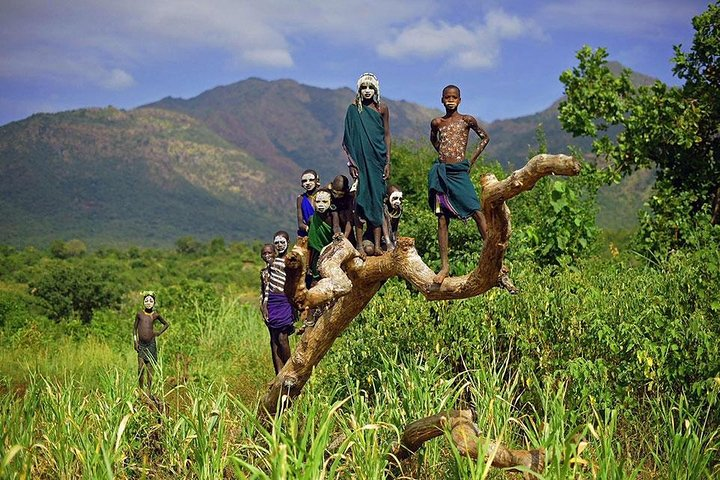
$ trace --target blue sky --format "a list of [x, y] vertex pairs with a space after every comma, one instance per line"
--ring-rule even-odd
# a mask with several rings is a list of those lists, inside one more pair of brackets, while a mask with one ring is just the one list
[[216, 86], [229, 84], [253, 76], [270, 80], [284, 78], [319, 87], [352, 87], [360, 74], [369, 70], [379, 76], [382, 96], [438, 107], [442, 86], [453, 82], [462, 88], [463, 104], [460, 110], [486, 121], [521, 116], [543, 110], [563, 94], [559, 73], [576, 65], [575, 53], [584, 45], [608, 48], [610, 59], [674, 85], [678, 83], [671, 74], [672, 45], [692, 46], [692, 17], [707, 9], [707, 0], [557, 0], [543, 1], [521, 0], [371, 0], [359, 1], [244, 0], [3, 0], [0, 6], [0, 125], [38, 113], [108, 105], [128, 109], [168, 96], [190, 98]]

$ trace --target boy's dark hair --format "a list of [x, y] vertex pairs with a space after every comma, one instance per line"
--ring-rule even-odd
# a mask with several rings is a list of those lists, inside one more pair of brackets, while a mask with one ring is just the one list
[[344, 175], [337, 175], [331, 183], [333, 189], [340, 190], [346, 193], [349, 189], [349, 179]]
[[273, 234], [273, 238], [277, 237], [278, 236], [284, 236], [289, 243], [289, 234], [285, 231], [278, 231]]
[[274, 250], [274, 245], [269, 243], [265, 243], [261, 248], [261, 252], [266, 249], [269, 248]]
[[386, 191], [386, 195], [389, 196], [394, 192], [397, 191], [402, 192], [402, 191], [398, 186], [394, 185], [388, 185]]
[[443, 88], [442, 93], [444, 95], [446, 91], [450, 89], [455, 89], [456, 91], [457, 89], [459, 96], [461, 92], [459, 87], [453, 84], [449, 84]]
[[313, 174], [317, 180], [317, 178], [319, 178], [317, 173], [315, 170], [311, 169], [306, 169], [306, 170], [302, 172], [301, 176], [305, 175], [309, 173]]

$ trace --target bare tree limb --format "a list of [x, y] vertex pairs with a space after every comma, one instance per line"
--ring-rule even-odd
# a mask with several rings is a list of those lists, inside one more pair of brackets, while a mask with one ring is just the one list
[[472, 413], [468, 410], [453, 410], [421, 419], [408, 424], [404, 431], [399, 445], [394, 448], [390, 458], [390, 462], [399, 462], [408, 458], [420, 449], [425, 442], [443, 434], [446, 429], [450, 431], [452, 440], [462, 455], [475, 459], [479, 457], [491, 458], [492, 467], [514, 469], [518, 467], [525, 467], [535, 472], [542, 472], [545, 465], [545, 453], [543, 449], [523, 450], [509, 449], [498, 442], [484, 439], [478, 436], [478, 430], [472, 420]]

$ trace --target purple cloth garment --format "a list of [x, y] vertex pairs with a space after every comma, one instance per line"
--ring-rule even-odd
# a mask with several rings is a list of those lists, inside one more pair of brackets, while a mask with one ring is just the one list
[[293, 307], [284, 293], [270, 293], [268, 300], [268, 315], [267, 326], [273, 328], [281, 328], [293, 324], [294, 320], [294, 314]]

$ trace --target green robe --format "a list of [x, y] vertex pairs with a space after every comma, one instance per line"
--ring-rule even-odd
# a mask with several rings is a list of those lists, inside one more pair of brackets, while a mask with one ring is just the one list
[[466, 159], [460, 162], [446, 164], [436, 160], [428, 174], [429, 205], [437, 214], [438, 206], [437, 194], [443, 194], [446, 198], [441, 202], [442, 211], [463, 219], [469, 218], [475, 211], [480, 210], [481, 204], [469, 176], [470, 162]]
[[310, 266], [311, 273], [314, 279], [319, 279], [320, 277], [317, 267], [317, 263], [319, 255], [323, 248], [332, 242], [333, 234], [333, 227], [324, 221], [319, 213], [315, 211], [315, 214], [311, 217], [308, 232], [308, 246], [317, 252], [313, 259], [313, 262]]
[[359, 112], [357, 105], [351, 104], [346, 111], [343, 147], [351, 162], [358, 168], [359, 174], [358, 190], [356, 196], [356, 210], [359, 216], [367, 220], [371, 226], [376, 227], [381, 226], [383, 221], [383, 201], [386, 190], [386, 185], [383, 176], [385, 166], [387, 162], [387, 147], [385, 141], [385, 131], [382, 116], [373, 108], [365, 107]]

